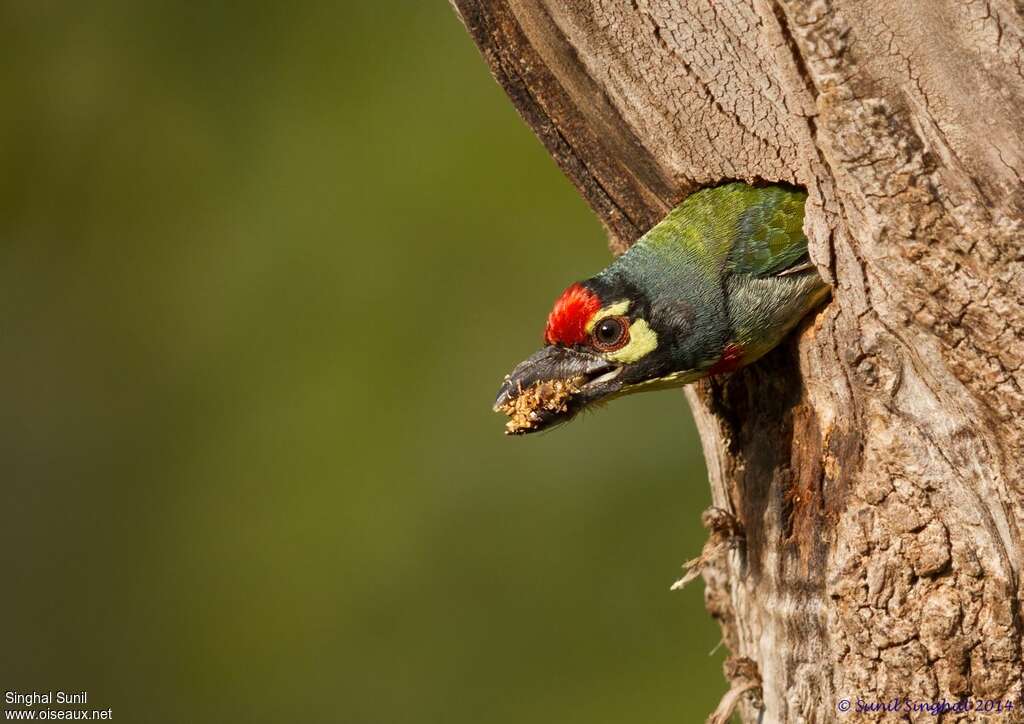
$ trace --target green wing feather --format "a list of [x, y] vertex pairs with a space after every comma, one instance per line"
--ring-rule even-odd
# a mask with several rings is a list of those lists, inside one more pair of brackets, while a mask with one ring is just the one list
[[732, 184], [702, 190], [691, 195], [637, 243], [656, 253], [679, 253], [704, 263], [708, 272], [716, 275], [722, 270], [759, 277], [766, 277], [783, 273], [807, 260], [807, 242], [802, 229], [806, 192], [777, 186], [754, 187], [741, 183]]
[[758, 278], [781, 274], [808, 261], [807, 242], [802, 227], [806, 197], [805, 192], [776, 187], [755, 188], [745, 187], [748, 191], [749, 203], [737, 220], [736, 234], [729, 258], [729, 264], [734, 272], [745, 273]]

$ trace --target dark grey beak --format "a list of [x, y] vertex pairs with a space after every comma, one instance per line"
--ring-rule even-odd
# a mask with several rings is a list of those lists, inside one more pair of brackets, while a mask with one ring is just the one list
[[508, 428], [510, 433], [517, 434], [538, 431], [570, 418], [587, 404], [618, 390], [619, 384], [616, 379], [621, 368], [594, 353], [576, 349], [557, 346], [546, 346], [519, 364], [505, 377], [494, 404], [494, 411], [507, 412], [507, 408], [519, 395], [541, 383], [572, 383], [571, 394], [560, 410], [538, 409], [531, 413], [531, 424], [527, 427], [518, 426]]

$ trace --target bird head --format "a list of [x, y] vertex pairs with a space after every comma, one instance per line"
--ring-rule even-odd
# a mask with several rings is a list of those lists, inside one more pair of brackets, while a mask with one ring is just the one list
[[[680, 290], [663, 300], [650, 298], [652, 285], [640, 285], [623, 273], [606, 272], [568, 287], [557, 300], [548, 317], [544, 336], [545, 346], [515, 367], [504, 379], [493, 408], [510, 416], [507, 433], [518, 434], [540, 431], [567, 420], [586, 407], [637, 391], [681, 385], [702, 377], [722, 359], [728, 327], [719, 285], [694, 277], [692, 286], [681, 294]], [[701, 319], [694, 317], [699, 305]]]
[[808, 259], [807, 240], [802, 230], [806, 192], [778, 185], [756, 186], [731, 182], [691, 194], [602, 272], [563, 291], [548, 317], [543, 348], [515, 367], [503, 382], [494, 407], [511, 418], [505, 428], [511, 435], [539, 431], [568, 419], [590, 405], [633, 392], [685, 384], [709, 375], [727, 372], [756, 359], [773, 347], [830, 292]]

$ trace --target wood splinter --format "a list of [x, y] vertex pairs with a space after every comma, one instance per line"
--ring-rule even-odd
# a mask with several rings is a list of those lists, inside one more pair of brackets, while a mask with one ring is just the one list
[[727, 510], [712, 506], [707, 509], [702, 513], [701, 520], [702, 524], [710, 533], [699, 556], [683, 563], [684, 575], [669, 588], [673, 591], [680, 590], [700, 575], [705, 566], [727, 550], [736, 547], [744, 538], [743, 530], [738, 520]]
[[754, 661], [746, 657], [729, 657], [724, 663], [723, 667], [726, 678], [731, 682], [731, 687], [723, 696], [719, 704], [707, 720], [707, 724], [726, 724], [730, 719], [743, 695], [751, 693], [756, 697], [752, 703], [755, 709], [763, 709], [763, 703], [760, 696], [762, 682], [758, 666]]

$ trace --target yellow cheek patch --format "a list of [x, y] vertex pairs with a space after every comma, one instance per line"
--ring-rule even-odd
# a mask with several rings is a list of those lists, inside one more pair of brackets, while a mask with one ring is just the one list
[[657, 334], [652, 330], [644, 319], [638, 319], [631, 324], [629, 329], [630, 341], [627, 345], [618, 350], [604, 355], [609, 361], [620, 363], [629, 363], [637, 361], [658, 347]]
[[592, 333], [594, 327], [599, 320], [612, 316], [620, 316], [625, 314], [628, 310], [631, 304], [630, 300], [624, 300], [612, 304], [595, 312], [585, 327], [587, 334]]

